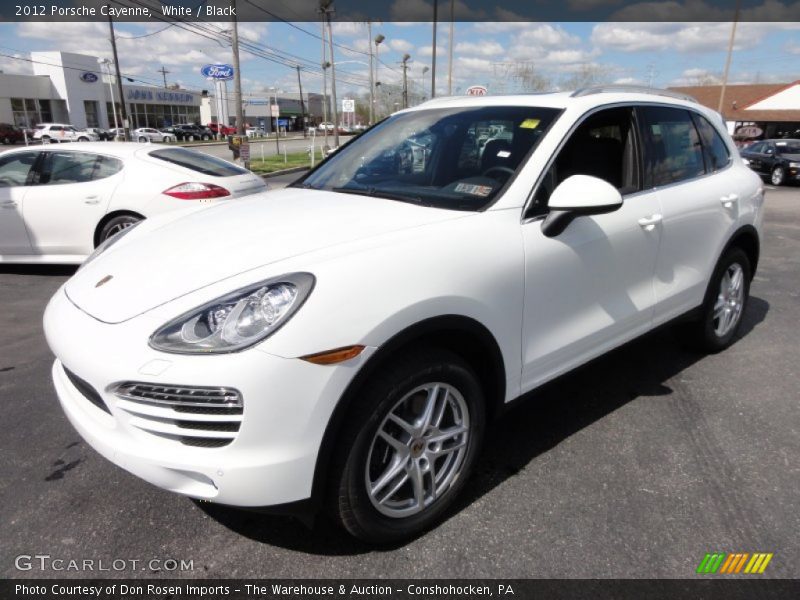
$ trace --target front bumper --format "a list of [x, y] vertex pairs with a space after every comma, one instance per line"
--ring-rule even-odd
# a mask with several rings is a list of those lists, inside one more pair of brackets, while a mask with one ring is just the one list
[[[296, 359], [280, 358], [255, 348], [238, 353], [209, 356], [174, 355], [157, 352], [147, 345], [148, 336], [155, 328], [146, 314], [119, 325], [103, 324], [77, 308], [60, 289], [45, 311], [44, 324], [47, 341], [57, 358], [51, 371], [61, 405], [72, 425], [89, 444], [108, 460], [158, 487], [193, 497], [235, 506], [262, 507], [298, 502], [310, 498], [318, 451], [333, 409], [357, 371], [374, 349], [368, 347], [361, 356], [336, 366], [320, 366]], [[188, 446], [175, 439], [154, 434], [137, 426], [137, 418], [123, 408], [124, 403], [108, 389], [120, 381], [135, 381], [166, 385], [203, 386], [226, 386], [240, 390], [244, 401], [242, 420], [237, 436], [227, 446], [212, 448]], [[66, 374], [65, 367], [95, 390], [109, 410], [108, 414], [91, 402]]]

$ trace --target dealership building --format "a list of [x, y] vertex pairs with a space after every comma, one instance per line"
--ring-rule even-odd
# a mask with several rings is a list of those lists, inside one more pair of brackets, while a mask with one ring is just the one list
[[[117, 123], [122, 126], [120, 100], [115, 80], [104, 73], [105, 67], [93, 56], [63, 52], [32, 52], [34, 75], [25, 75], [0, 73], [0, 122], [30, 127], [43, 122], [69, 123], [78, 128], [91, 127], [109, 128], [115, 126], [112, 98], [117, 112]], [[132, 84], [123, 78], [123, 94], [131, 127], [163, 127], [175, 124], [200, 122], [200, 108], [203, 92]]]
[[[728, 130], [736, 139], [800, 138], [800, 80], [791, 83], [727, 85], [724, 92], [722, 114], [727, 124]], [[715, 110], [719, 110], [719, 103], [723, 88], [718, 85], [706, 86], [677, 87], [670, 89], [691, 95], [704, 105]]]

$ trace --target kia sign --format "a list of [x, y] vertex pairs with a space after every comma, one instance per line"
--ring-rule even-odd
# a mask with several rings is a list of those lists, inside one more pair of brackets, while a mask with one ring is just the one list
[[98, 81], [98, 75], [93, 72], [88, 71], [80, 73], [80, 80], [87, 83], [93, 83]]
[[735, 132], [735, 136], [741, 138], [758, 138], [763, 134], [763, 130], [761, 128], [754, 126], [744, 126], [739, 128]]
[[200, 73], [208, 80], [227, 81], [233, 79], [234, 75], [234, 71], [233, 66], [226, 64], [207, 64], [201, 68]]
[[478, 85], [469, 87], [466, 91], [466, 95], [473, 96], [484, 96], [488, 94], [488, 89], [484, 86]]

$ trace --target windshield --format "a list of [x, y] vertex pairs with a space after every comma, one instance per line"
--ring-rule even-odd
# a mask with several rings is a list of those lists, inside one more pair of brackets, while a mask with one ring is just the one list
[[792, 140], [793, 141], [781, 142], [776, 142], [776, 146], [779, 153], [784, 154], [800, 154], [800, 141]]
[[520, 167], [559, 113], [558, 109], [535, 107], [468, 107], [425, 110], [396, 114], [343, 147], [318, 168], [293, 186], [393, 199], [441, 208], [460, 210], [479, 210], [489, 205]]

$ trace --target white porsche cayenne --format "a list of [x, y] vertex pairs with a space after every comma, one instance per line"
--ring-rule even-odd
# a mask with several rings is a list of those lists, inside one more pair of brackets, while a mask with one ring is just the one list
[[522, 394], [666, 322], [681, 318], [696, 343], [717, 352], [735, 340], [758, 260], [763, 199], [762, 182], [742, 163], [717, 114], [669, 92], [590, 89], [569, 94], [444, 98], [396, 114], [341, 149], [290, 188], [200, 210], [178, 219], [174, 213], [152, 218], [108, 240], [54, 296], [43, 317], [47, 339], [56, 357], [52, 375], [63, 409], [78, 432], [107, 459], [157, 486], [192, 497], [230, 505], [314, 512], [325, 508], [354, 536], [376, 543], [413, 536], [438, 521], [468, 481], [487, 422]]

